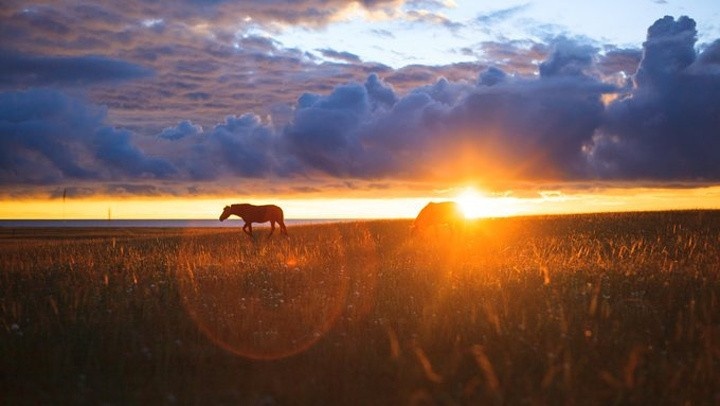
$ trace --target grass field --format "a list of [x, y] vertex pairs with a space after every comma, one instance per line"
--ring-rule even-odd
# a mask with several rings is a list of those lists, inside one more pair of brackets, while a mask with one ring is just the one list
[[409, 221], [381, 221], [290, 227], [290, 238], [266, 238], [267, 230], [259, 230], [254, 240], [232, 229], [0, 229], [0, 404], [542, 404], [716, 404], [720, 402], [720, 211], [690, 211], [516, 218], [480, 220], [455, 234], [443, 228], [412, 239], [408, 233]]

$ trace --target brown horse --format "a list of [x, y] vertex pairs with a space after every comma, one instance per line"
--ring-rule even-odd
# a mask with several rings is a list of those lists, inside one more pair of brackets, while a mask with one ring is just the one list
[[284, 215], [282, 209], [275, 205], [267, 205], [257, 206], [244, 203], [242, 204], [233, 204], [229, 206], [225, 206], [223, 211], [219, 218], [220, 221], [223, 221], [231, 215], [235, 215], [241, 217], [245, 223], [243, 227], [243, 231], [252, 237], [252, 223], [259, 223], [270, 222], [271, 226], [270, 237], [275, 229], [275, 223], [279, 224], [281, 229], [281, 233], [287, 236], [287, 230], [284, 221]]
[[462, 224], [464, 217], [463, 213], [459, 206], [456, 202], [449, 201], [437, 203], [431, 202], [426, 205], [419, 213], [417, 217], [411, 226], [411, 230], [414, 234], [419, 231], [422, 232], [432, 227], [437, 229], [438, 226], [446, 226], [453, 230], [458, 224]]

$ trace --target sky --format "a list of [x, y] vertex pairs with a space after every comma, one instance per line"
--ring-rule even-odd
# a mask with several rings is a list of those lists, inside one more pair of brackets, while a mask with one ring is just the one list
[[546, 1], [378, 0], [291, 0], [65, 1], [3, 1], [0, 6], [0, 218], [106, 218], [111, 211], [118, 218], [215, 218], [224, 204], [243, 202], [285, 202], [292, 217], [412, 217], [427, 200], [464, 198], [476, 206], [476, 215], [720, 207], [720, 2], [654, 0], [586, 2]]

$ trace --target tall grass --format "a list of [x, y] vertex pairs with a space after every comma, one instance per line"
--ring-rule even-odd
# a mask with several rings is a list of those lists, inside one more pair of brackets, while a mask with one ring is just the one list
[[267, 239], [262, 229], [253, 240], [232, 229], [0, 230], [0, 398], [7, 403], [78, 403], [229, 404], [282, 403], [403, 404], [574, 403], [578, 404], [673, 403], [712, 404], [720, 400], [720, 211], [534, 217], [480, 220], [457, 232], [442, 228], [411, 238], [406, 220], [290, 227], [290, 238]]

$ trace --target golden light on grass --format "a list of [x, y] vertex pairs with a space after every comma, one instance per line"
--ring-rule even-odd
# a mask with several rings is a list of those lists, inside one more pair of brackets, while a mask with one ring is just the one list
[[374, 305], [378, 269], [375, 243], [366, 226], [359, 224], [344, 227], [329, 225], [319, 234], [310, 229], [301, 230], [295, 229], [291, 238], [251, 239], [241, 233], [197, 234], [190, 229], [182, 239], [177, 254], [176, 276], [183, 306], [200, 331], [217, 346], [236, 355], [255, 360], [276, 360], [304, 352], [316, 344], [338, 321], [341, 315], [353, 319], [364, 318]]
[[[139, 229], [0, 228], [0, 268], [2, 272], [0, 319], [5, 321], [0, 370], [7, 371], [9, 403], [45, 403], [48, 398], [70, 403], [77, 400], [116, 399], [130, 403], [181, 403], [187, 399], [203, 399], [207, 403], [249, 404], [270, 392], [277, 403], [364, 404], [405, 404], [419, 399], [431, 404], [611, 403], [629, 399], [642, 404], [703, 404], [714, 397], [719, 376], [716, 341], [718, 305], [720, 214], [716, 210], [487, 219], [465, 230], [415, 238], [408, 233], [410, 220], [365, 221], [290, 226], [290, 238], [267, 238], [267, 230], [259, 231], [253, 240], [238, 230], [153, 228]], [[557, 203], [562, 196], [552, 195], [548, 201]]]

